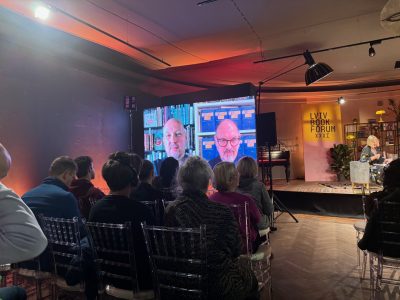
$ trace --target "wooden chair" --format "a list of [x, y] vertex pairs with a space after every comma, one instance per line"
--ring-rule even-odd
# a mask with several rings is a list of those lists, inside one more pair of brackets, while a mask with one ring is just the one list
[[[382, 284], [388, 284], [400, 287], [400, 280], [399, 276], [400, 268], [400, 201], [393, 202], [386, 201], [383, 199], [380, 203], [378, 214], [379, 225], [380, 229], [379, 236], [379, 245], [380, 245], [378, 253], [369, 252], [370, 260], [370, 275], [371, 299], [374, 299], [382, 289]], [[385, 272], [390, 269], [393, 272]]]
[[105, 293], [113, 297], [121, 299], [128, 299], [147, 300], [154, 299], [154, 293], [152, 290], [148, 291], [140, 291], [138, 283], [135, 255], [133, 245], [133, 239], [131, 223], [119, 224], [114, 224], [87, 222], [86, 227], [90, 235], [91, 241], [96, 252], [96, 256], [100, 272], [102, 284], [105, 288]]
[[206, 228], [204, 224], [199, 228], [178, 228], [155, 226], [142, 225], [147, 248], [150, 258], [153, 276], [153, 281], [155, 285], [155, 295], [157, 300], [162, 299], [207, 299], [207, 258], [206, 235]]
[[[83, 281], [75, 285], [68, 285], [64, 278], [67, 272], [72, 270], [81, 273], [82, 271], [82, 251], [79, 227], [79, 222], [77, 217], [70, 219], [47, 217], [40, 215], [39, 218], [43, 231], [48, 239], [48, 243], [53, 261], [54, 270], [53, 285], [55, 298], [58, 298], [59, 293], [73, 294], [78, 297], [85, 298], [84, 292], [85, 292]], [[71, 264], [71, 260], [77, 262], [74, 266]]]

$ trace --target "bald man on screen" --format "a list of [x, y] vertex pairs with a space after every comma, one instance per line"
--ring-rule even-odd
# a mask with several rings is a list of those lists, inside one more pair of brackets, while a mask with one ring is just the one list
[[241, 140], [241, 136], [238, 128], [235, 122], [229, 119], [224, 119], [218, 126], [214, 138], [216, 147], [219, 155], [215, 158], [209, 161], [211, 168], [214, 168], [215, 165], [222, 161], [233, 162], [236, 164], [242, 155], [238, 155]]

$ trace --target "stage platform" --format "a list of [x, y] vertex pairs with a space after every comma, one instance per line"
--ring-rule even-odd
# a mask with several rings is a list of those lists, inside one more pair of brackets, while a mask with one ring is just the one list
[[[288, 183], [284, 180], [273, 180], [273, 187], [274, 193], [283, 204], [293, 213], [309, 213], [329, 216], [348, 217], [354, 217], [359, 218], [363, 217], [361, 190], [360, 186], [353, 190], [350, 182], [306, 182], [303, 180], [290, 180]], [[380, 186], [372, 185], [370, 192], [381, 190]]]

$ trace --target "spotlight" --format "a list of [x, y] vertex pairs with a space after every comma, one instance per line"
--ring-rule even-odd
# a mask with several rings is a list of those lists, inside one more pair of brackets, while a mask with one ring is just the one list
[[337, 101], [339, 103], [337, 104], [343, 105], [346, 101], [344, 97], [342, 96], [340, 97], [339, 97]]
[[370, 57], [374, 57], [376, 54], [376, 53], [372, 45], [372, 43], [370, 43], [369, 54]]
[[395, 62], [394, 69], [400, 69], [400, 60], [399, 60]]
[[305, 81], [307, 86], [313, 83], [318, 81], [327, 76], [333, 72], [333, 69], [328, 65], [324, 63], [315, 63], [315, 62], [311, 54], [307, 49], [303, 54], [306, 61], [306, 62], [309, 66], [305, 74]]
[[41, 5], [37, 7], [36, 8], [34, 14], [35, 17], [42, 20], [46, 20], [49, 16], [50, 12], [50, 9], [48, 7]]

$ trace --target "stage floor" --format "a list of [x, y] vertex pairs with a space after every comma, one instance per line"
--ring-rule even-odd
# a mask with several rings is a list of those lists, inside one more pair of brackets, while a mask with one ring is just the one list
[[[273, 180], [273, 191], [292, 192], [317, 193], [340, 194], [361, 194], [361, 187], [359, 186], [353, 190], [350, 181], [340, 182], [306, 182], [303, 180], [291, 180], [288, 182], [284, 179]], [[370, 192], [380, 191], [382, 187], [377, 185], [370, 185]], [[269, 184], [267, 182], [267, 188], [269, 188]]]

